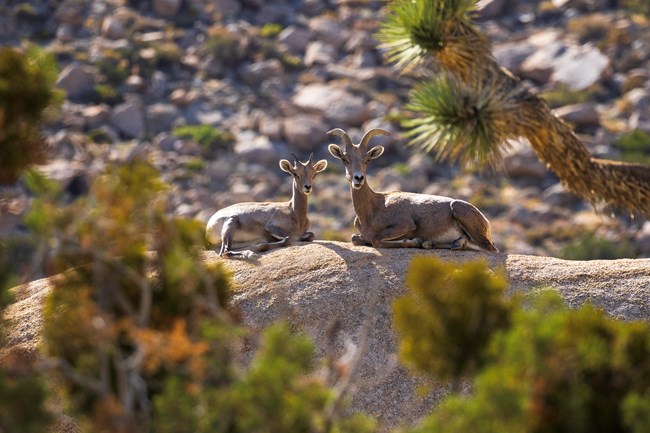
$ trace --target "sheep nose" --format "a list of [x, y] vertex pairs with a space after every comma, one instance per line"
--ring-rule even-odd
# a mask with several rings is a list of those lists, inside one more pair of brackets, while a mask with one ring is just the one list
[[307, 184], [305, 184], [304, 187], [305, 191], [310, 191], [312, 187], [311, 185]]
[[364, 175], [359, 175], [355, 174], [354, 176], [354, 180], [358, 182], [362, 182], [364, 179]]

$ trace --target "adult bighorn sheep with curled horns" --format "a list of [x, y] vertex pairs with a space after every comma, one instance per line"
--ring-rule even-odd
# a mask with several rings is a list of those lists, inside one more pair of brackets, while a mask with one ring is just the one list
[[336, 144], [329, 144], [329, 152], [344, 164], [347, 178], [350, 184], [353, 204], [356, 214], [354, 224], [360, 233], [352, 235], [352, 244], [357, 245], [371, 245], [377, 248], [441, 248], [478, 250], [498, 254], [498, 249], [494, 246], [489, 220], [475, 207], [466, 201], [441, 196], [402, 192], [374, 192], [367, 183], [366, 170], [369, 162], [381, 156], [385, 149], [381, 146], [376, 146], [368, 150], [368, 142], [376, 135], [391, 135], [388, 131], [373, 129], [365, 133], [359, 144], [354, 144], [348, 134], [339, 127], [326, 133], [340, 137], [345, 146], [344, 150]]
[[[313, 152], [308, 161], [303, 163], [293, 154], [294, 164], [285, 159], [279, 161], [280, 168], [293, 176], [293, 195], [289, 202], [249, 202], [234, 204], [218, 211], [209, 219], [206, 229], [206, 238], [212, 244], [217, 245], [221, 244], [220, 256], [240, 258], [252, 258], [257, 253], [288, 245], [292, 241], [313, 241], [314, 233], [308, 231], [311, 223], [307, 216], [308, 196], [312, 191], [312, 181], [315, 175], [326, 169], [327, 161], [323, 160], [313, 163]], [[250, 246], [244, 251], [232, 251], [246, 246]]]

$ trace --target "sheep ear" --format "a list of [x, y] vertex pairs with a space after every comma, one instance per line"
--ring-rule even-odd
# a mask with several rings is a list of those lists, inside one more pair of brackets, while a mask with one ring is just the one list
[[291, 163], [291, 162], [285, 159], [283, 159], [279, 161], [279, 165], [281, 169], [282, 170], [293, 175], [295, 174], [295, 172]]
[[384, 152], [384, 147], [382, 146], [375, 146], [367, 152], [367, 157], [371, 160], [375, 159], [381, 156]]
[[321, 172], [325, 170], [328, 164], [328, 161], [323, 159], [314, 164], [313, 167], [316, 173], [317, 173]]
[[331, 144], [327, 147], [331, 155], [338, 159], [342, 159], [343, 155], [343, 152], [339, 146], [335, 144]]

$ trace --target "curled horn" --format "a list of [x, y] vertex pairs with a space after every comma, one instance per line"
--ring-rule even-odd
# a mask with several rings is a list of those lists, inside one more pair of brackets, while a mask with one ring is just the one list
[[335, 128], [326, 133], [328, 134], [326, 135], [335, 135], [341, 137], [342, 140], [346, 147], [350, 146], [351, 148], [353, 145], [351, 139], [347, 133], [343, 130], [339, 128]]
[[313, 159], [314, 154], [313, 151], [310, 155], [309, 160], [308, 158], [307, 164], [311, 164]]
[[297, 156], [292, 152], [291, 154], [294, 160], [294, 167], [296, 167], [298, 163], [298, 161], [299, 161]]
[[362, 138], [360, 143], [360, 147], [366, 148], [367, 147], [369, 142], [374, 136], [379, 135], [389, 136], [390, 132], [380, 129], [376, 128], [368, 131], [365, 134]]

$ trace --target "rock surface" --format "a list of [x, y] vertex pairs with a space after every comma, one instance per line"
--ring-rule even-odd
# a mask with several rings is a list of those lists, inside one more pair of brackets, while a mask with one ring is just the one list
[[[234, 295], [233, 302], [241, 311], [244, 322], [255, 328], [262, 328], [277, 320], [286, 320], [305, 331], [315, 340], [320, 355], [324, 354], [327, 329], [336, 319], [341, 327], [335, 339], [335, 349], [339, 357], [356, 347], [360, 362], [354, 377], [352, 409], [376, 416], [387, 426], [416, 421], [445, 395], [446, 390], [440, 387], [424, 399], [413, 392], [422, 380], [411, 377], [395, 360], [396, 343], [391, 324], [391, 304], [393, 299], [405, 292], [404, 278], [411, 259], [417, 255], [430, 255], [453, 261], [462, 261], [486, 258], [491, 269], [506, 271], [510, 284], [510, 292], [531, 292], [542, 286], [550, 286], [559, 291], [570, 306], [575, 307], [590, 302], [616, 317], [627, 320], [650, 318], [650, 259], [603, 261], [567, 261], [545, 257], [501, 254], [487, 257], [475, 252], [429, 251], [405, 249], [377, 249], [353, 246], [349, 243], [318, 241], [269, 252], [253, 262], [219, 259], [213, 251], [205, 251], [203, 258], [209, 262], [222, 261], [233, 274]], [[8, 339], [11, 346], [19, 345], [29, 351], [36, 351], [42, 324], [41, 309], [44, 298], [51, 288], [49, 280], [43, 279], [15, 288], [16, 302], [8, 308], [6, 315], [16, 323]]]

